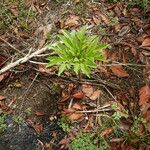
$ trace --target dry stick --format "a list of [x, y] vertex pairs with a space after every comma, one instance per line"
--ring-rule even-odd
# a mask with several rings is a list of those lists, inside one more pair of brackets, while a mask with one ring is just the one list
[[25, 101], [25, 99], [27, 95], [27, 94], [31, 88], [31, 87], [37, 78], [39, 74], [40, 73], [37, 73], [31, 83], [28, 88], [24, 94], [24, 96], [22, 100], [21, 105], [19, 109], [21, 115], [21, 112], [23, 105]]
[[2, 38], [0, 36], [0, 40], [4, 42], [13, 49], [24, 56], [25, 54], [16, 48], [8, 42]]
[[13, 68], [28, 61], [30, 59], [37, 56], [38, 55], [46, 51], [47, 49], [47, 47], [43, 47], [45, 48], [39, 49], [36, 51], [30, 54], [28, 54], [22, 58], [21, 58], [18, 60], [9, 64], [5, 67], [0, 70], [0, 74], [1, 74], [11, 69], [12, 68]]

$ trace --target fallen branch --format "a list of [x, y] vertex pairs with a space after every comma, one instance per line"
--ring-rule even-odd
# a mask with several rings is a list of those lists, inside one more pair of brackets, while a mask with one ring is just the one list
[[47, 47], [43, 47], [45, 48], [39, 49], [36, 51], [32, 53], [29, 53], [25, 56], [16, 61], [9, 64], [0, 70], [0, 74], [4, 73], [12, 68], [16, 67], [17, 66], [26, 62], [32, 58], [38, 56], [40, 54], [41, 54], [47, 50]]

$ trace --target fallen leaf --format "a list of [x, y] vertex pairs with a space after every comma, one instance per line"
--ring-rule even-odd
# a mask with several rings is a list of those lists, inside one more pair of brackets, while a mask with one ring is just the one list
[[0, 95], [0, 101], [4, 100], [6, 98], [4, 96]]
[[11, 6], [10, 10], [12, 14], [16, 17], [18, 16], [18, 10], [17, 6], [13, 5], [14, 6]]
[[80, 119], [83, 115], [83, 113], [73, 113], [67, 117], [72, 121], [75, 121]]
[[40, 64], [38, 66], [39, 70], [41, 73], [52, 74], [54, 73], [54, 69], [52, 68], [46, 68], [46, 65]]
[[76, 99], [82, 99], [84, 97], [84, 93], [81, 91], [76, 92], [78, 93], [73, 94], [73, 96], [72, 97]]
[[0, 68], [3, 66], [6, 61], [6, 58], [4, 56], [0, 55]]
[[150, 46], [150, 36], [146, 38], [145, 38], [143, 42], [142, 41], [142, 46]]
[[150, 86], [146, 86], [142, 87], [139, 91], [139, 105], [142, 105], [146, 103], [150, 102]]
[[74, 103], [76, 104], [73, 104], [72, 108], [78, 110], [82, 110], [82, 104], [78, 103]]
[[22, 83], [17, 82], [13, 84], [15, 85], [14, 86], [17, 88], [21, 88], [22, 87]]
[[79, 23], [80, 17], [75, 15], [73, 15], [71, 16], [65, 20], [64, 24], [64, 28], [69, 28], [75, 26], [77, 26]]
[[[149, 110], [144, 114], [144, 118], [149, 119], [150, 119], [150, 110]], [[150, 126], [149, 128], [149, 133], [150, 131]]]
[[39, 134], [43, 131], [43, 127], [42, 124], [37, 123], [33, 125], [32, 125], [36, 132]]
[[83, 85], [82, 86], [82, 90], [85, 95], [85, 96], [89, 97], [92, 96], [93, 92], [94, 93], [93, 87], [90, 85], [85, 84]]
[[113, 129], [114, 128], [107, 128], [103, 130], [101, 134], [101, 136], [106, 136], [112, 133]]
[[101, 13], [99, 13], [100, 18], [101, 16], [102, 21], [104, 21], [104, 23], [108, 25], [109, 24], [110, 24], [109, 18], [105, 15]]
[[102, 91], [100, 90], [96, 90], [90, 97], [91, 100], [95, 100], [100, 97], [100, 96], [102, 93]]
[[0, 75], [0, 82], [5, 79], [9, 76], [9, 72], [7, 72], [5, 73]]
[[41, 116], [45, 115], [45, 113], [37, 111], [35, 113], [36, 116]]
[[121, 77], [128, 77], [129, 75], [124, 69], [121, 65], [112, 65], [111, 68], [112, 71], [116, 76]]
[[100, 25], [101, 22], [102, 21], [94, 16], [92, 17], [94, 18], [92, 18], [94, 22], [96, 25]]

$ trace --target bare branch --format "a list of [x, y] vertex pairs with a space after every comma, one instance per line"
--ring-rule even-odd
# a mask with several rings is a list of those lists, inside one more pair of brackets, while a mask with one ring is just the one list
[[0, 70], [0, 74], [1, 74], [11, 69], [12, 68], [16, 67], [17, 66], [26, 62], [32, 58], [37, 56], [37, 55], [41, 54], [47, 50], [47, 47], [43, 47], [45, 48], [39, 49], [36, 51], [32, 53], [29, 53], [25, 56], [16, 61], [9, 64]]

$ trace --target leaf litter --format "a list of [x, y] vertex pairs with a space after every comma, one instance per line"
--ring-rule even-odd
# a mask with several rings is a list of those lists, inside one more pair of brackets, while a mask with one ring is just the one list
[[[103, 3], [102, 8], [97, 3], [88, 3], [87, 8], [88, 6], [89, 11], [86, 15], [87, 18], [74, 13], [70, 10], [68, 14], [66, 12], [65, 16], [59, 18], [54, 22], [60, 22], [60, 29], [74, 29], [84, 24], [94, 25], [92, 28], [96, 34], [101, 35], [99, 31], [99, 26], [106, 29], [101, 38], [102, 42], [110, 43], [111, 47], [108, 51], [107, 56], [110, 62], [106, 62], [106, 66], [103, 74], [98, 70], [94, 71], [91, 78], [96, 80], [105, 79], [121, 86], [121, 91], [102, 85], [98, 85], [95, 83], [87, 81], [89, 83], [65, 83], [56, 78], [60, 86], [62, 91], [58, 105], [60, 108], [58, 115], [62, 114], [72, 122], [70, 131], [67, 136], [61, 140], [60, 144], [62, 148], [69, 147], [70, 143], [74, 140], [81, 129], [85, 132], [91, 132], [95, 129], [104, 128], [99, 133], [102, 137], [111, 138], [109, 149], [115, 150], [124, 149], [133, 149], [137, 143], [128, 142], [127, 144], [124, 138], [116, 138], [114, 135], [118, 130], [111, 126], [103, 128], [104, 122], [110, 120], [107, 118], [114, 116], [113, 112], [118, 118], [119, 114], [124, 115], [121, 120], [123, 124], [119, 126], [123, 131], [129, 133], [128, 135], [133, 138], [132, 134], [136, 135], [137, 133], [130, 129], [136, 127], [136, 131], [144, 134], [146, 127], [142, 128], [140, 126], [132, 126], [135, 124], [139, 124], [143, 125], [148, 120], [141, 121], [137, 120], [141, 117], [140, 114], [147, 120], [149, 117], [149, 113], [150, 89], [149, 84], [143, 86], [144, 78], [147, 73], [145, 73], [143, 79], [141, 74], [137, 68], [131, 67], [125, 68], [121, 63], [129, 63], [134, 64], [138, 63], [143, 64], [147, 61], [149, 50], [149, 37], [145, 28], [141, 28], [144, 26], [144, 20], [136, 15], [142, 16], [140, 8], [131, 8], [130, 10], [126, 10], [121, 3]], [[35, 30], [34, 38], [38, 38], [36, 45], [39, 48], [43, 47], [48, 40], [47, 36], [49, 32], [49, 24], [46, 23]], [[40, 64], [35, 66], [38, 68], [39, 72], [47, 76], [50, 75], [55, 75], [55, 69], [50, 68], [50, 69], [45, 68], [45, 66]], [[45, 9], [47, 6], [46, 2], [39, 2], [32, 6], [37, 9], [38, 13], [42, 14], [43, 8]], [[32, 126], [38, 134], [42, 133], [44, 129], [42, 124], [38, 122], [32, 125]], [[0, 101], [4, 111], [8, 111], [8, 105], [4, 103], [5, 97], [8, 97], [4, 93], [0, 94]], [[51, 118], [48, 114], [41, 110], [37, 110], [34, 114], [38, 118], [47, 116]], [[17, 18], [18, 14], [16, 7], [12, 7], [10, 12]], [[6, 74], [0, 75], [0, 81], [5, 81], [10, 76]], [[136, 117], [133, 119], [129, 117], [127, 111], [133, 113]], [[116, 22], [111, 19], [116, 15], [120, 20]], [[18, 34], [24, 33], [17, 29], [18, 38], [24, 38]], [[130, 124], [132, 127], [125, 129], [125, 124]], [[17, 90], [21, 90], [25, 85], [21, 84]], [[139, 36], [142, 37], [139, 41], [133, 37]], [[48, 148], [52, 146], [47, 143], [44, 145]], [[76, 5], [80, 5], [81, 1], [76, 1]], [[0, 61], [0, 67], [6, 59]], [[140, 31], [138, 35], [139, 29], [144, 29], [144, 33]], [[113, 12], [112, 16], [106, 13], [107, 12]], [[115, 60], [121, 62], [116, 64]], [[145, 69], [144, 65], [140, 71]], [[131, 88], [132, 88], [136, 91], [132, 92]], [[132, 103], [135, 107], [130, 107]], [[17, 100], [20, 96], [16, 96]], [[95, 77], [98, 73], [98, 78]], [[131, 94], [127, 95], [128, 91]], [[105, 103], [102, 102], [104, 98]], [[135, 118], [140, 115], [138, 119]], [[33, 97], [36, 95], [34, 92]], [[47, 104], [47, 101], [43, 102]]]

